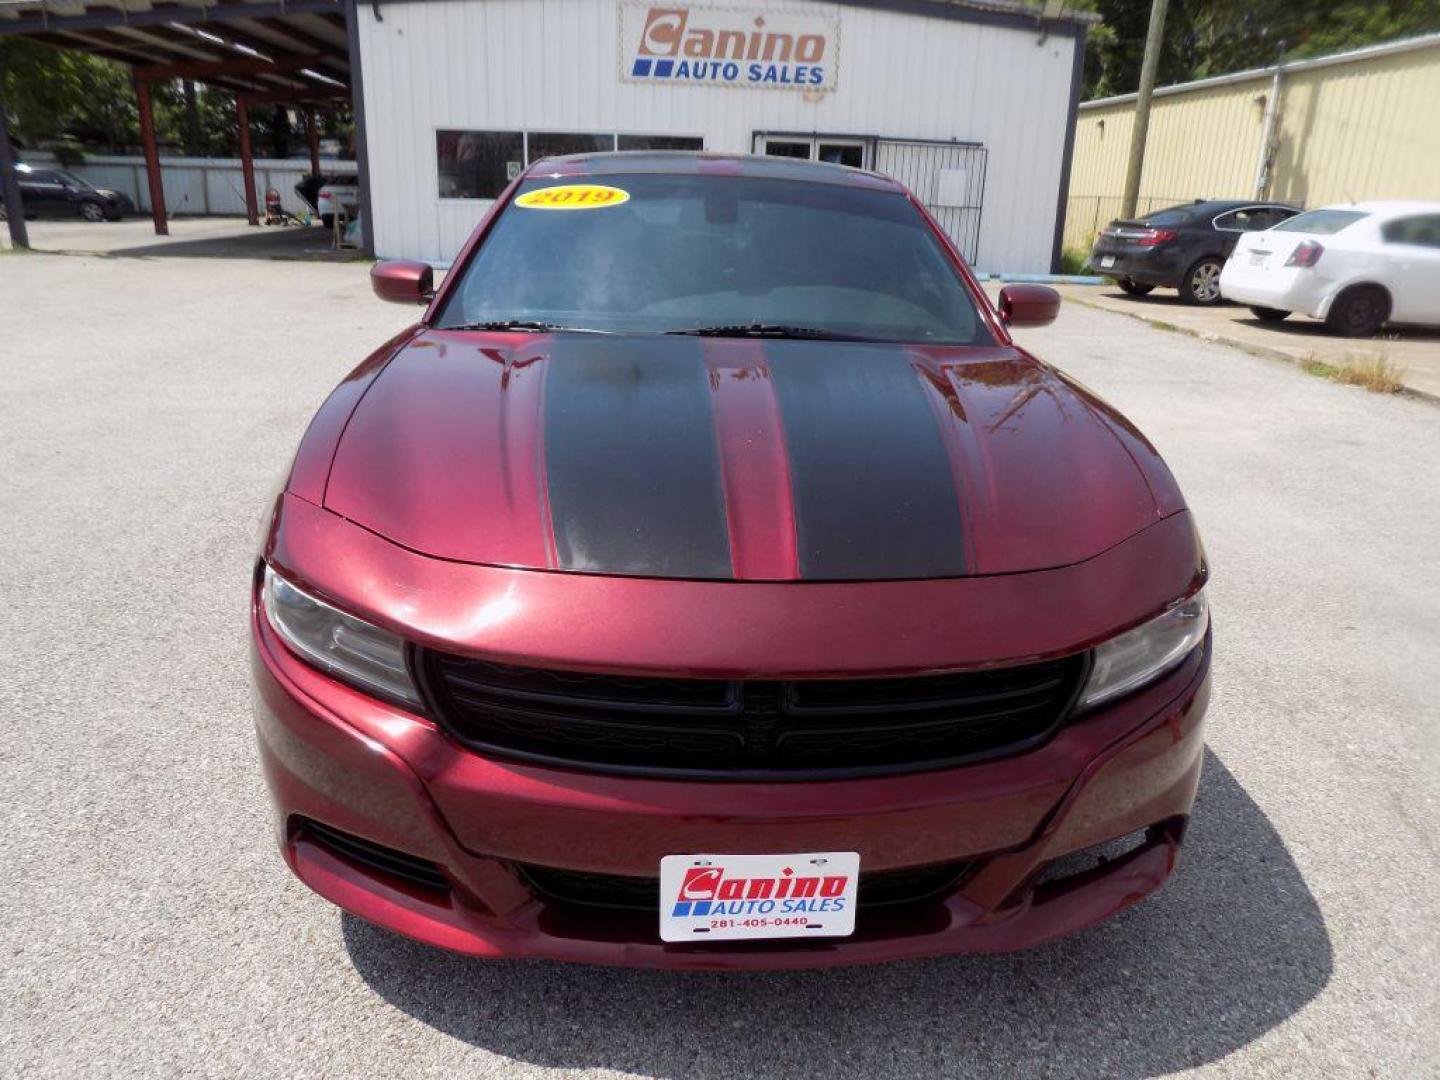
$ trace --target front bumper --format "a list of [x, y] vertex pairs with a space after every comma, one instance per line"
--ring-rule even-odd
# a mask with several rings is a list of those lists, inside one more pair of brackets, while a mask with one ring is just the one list
[[[1019, 757], [936, 772], [820, 783], [698, 783], [626, 778], [489, 760], [458, 747], [429, 721], [351, 690], [301, 663], [277, 640], [259, 611], [251, 609], [258, 741], [286, 861], [306, 885], [349, 912], [418, 940], [475, 956], [536, 958], [668, 968], [792, 968], [878, 961], [947, 953], [1018, 949], [1079, 930], [1123, 909], [1159, 887], [1173, 869], [1202, 766], [1202, 721], [1209, 693], [1210, 642], [1159, 683], [1068, 725], [1045, 746]], [[599, 910], [548, 901], [527, 888], [516, 862], [599, 873], [655, 876], [661, 855], [680, 852], [858, 850], [863, 870], [883, 870], [965, 859], [972, 869], [944, 895], [912, 904], [860, 912], [855, 935], [846, 939], [747, 942], [702, 946], [661, 943], [655, 915]], [[357, 863], [296, 829], [305, 818], [436, 864], [449, 884], [446, 889], [425, 889]], [[1056, 880], [1040, 880], [1047, 865], [1067, 855], [1145, 829], [1145, 843], [1113, 862]]]

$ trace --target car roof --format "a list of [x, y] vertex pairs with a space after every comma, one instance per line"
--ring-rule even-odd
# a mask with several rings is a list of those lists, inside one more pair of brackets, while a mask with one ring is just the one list
[[1217, 200], [1195, 200], [1189, 203], [1181, 203], [1151, 210], [1148, 214], [1136, 217], [1145, 217], [1164, 212], [1192, 210], [1198, 213], [1214, 215], [1240, 208], [1260, 206], [1270, 206], [1294, 209], [1298, 208], [1282, 201], [1265, 199], [1239, 199]]
[[1316, 209], [1335, 210], [1358, 210], [1377, 215], [1394, 215], [1422, 213], [1427, 214], [1440, 213], [1440, 202], [1417, 200], [1368, 200], [1355, 202], [1330, 204]]
[[620, 151], [551, 157], [534, 162], [526, 172], [527, 177], [566, 177], [634, 174], [707, 175], [789, 180], [899, 192], [905, 191], [897, 182], [872, 172], [839, 165], [790, 158], [689, 151]]

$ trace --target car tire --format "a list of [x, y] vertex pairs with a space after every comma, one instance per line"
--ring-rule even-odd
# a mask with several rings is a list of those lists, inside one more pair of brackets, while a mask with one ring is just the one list
[[328, 231], [333, 231], [334, 219], [334, 215], [327, 215], [320, 215], [320, 220], [324, 228]]
[[1253, 305], [1249, 308], [1256, 318], [1264, 322], [1279, 322], [1284, 320], [1292, 313], [1287, 310]]
[[1149, 294], [1155, 287], [1154, 285], [1137, 282], [1132, 279], [1126, 278], [1118, 279], [1117, 283], [1123, 292], [1131, 296], [1143, 296]]
[[1387, 292], [1378, 286], [1363, 285], [1347, 288], [1332, 303], [1326, 316], [1326, 325], [1333, 332], [1349, 337], [1369, 337], [1374, 335], [1390, 316], [1390, 302]]
[[1187, 269], [1179, 285], [1180, 297], [1187, 303], [1205, 306], [1214, 306], [1222, 300], [1218, 282], [1224, 261], [1215, 256], [1207, 256], [1198, 260]]
[[97, 203], [87, 201], [81, 203], [79, 209], [79, 213], [82, 218], [88, 222], [97, 223], [105, 220], [106, 216], [104, 208]]

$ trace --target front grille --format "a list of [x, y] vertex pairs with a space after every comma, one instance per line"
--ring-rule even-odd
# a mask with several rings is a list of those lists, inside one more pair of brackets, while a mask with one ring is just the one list
[[[515, 867], [532, 890], [549, 902], [572, 906], [658, 912], [660, 900], [659, 879], [652, 877], [637, 877], [580, 872], [518, 863]], [[949, 862], [927, 866], [890, 871], [864, 872], [859, 876], [858, 907], [863, 909], [919, 902], [936, 897], [953, 889], [972, 865], [968, 862]]]
[[348, 863], [358, 864], [361, 868], [382, 873], [431, 890], [448, 890], [449, 883], [440, 867], [431, 861], [383, 846], [308, 818], [298, 817], [293, 820], [294, 835], [312, 842]]
[[1069, 712], [1087, 669], [1085, 656], [985, 671], [907, 678], [777, 681], [626, 677], [518, 667], [423, 651], [416, 667], [438, 719], [457, 739], [482, 752], [600, 771], [722, 779], [793, 779], [874, 774], [943, 767], [1019, 752], [1046, 741]]

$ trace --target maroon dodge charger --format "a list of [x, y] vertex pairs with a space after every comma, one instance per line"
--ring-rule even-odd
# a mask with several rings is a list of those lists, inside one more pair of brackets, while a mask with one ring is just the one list
[[424, 264], [383, 262], [371, 274], [382, 298], [426, 306], [422, 318], [355, 368], [318, 411], [273, 506], [254, 578], [251, 617], [257, 733], [285, 860], [306, 885], [351, 913], [422, 941], [471, 954], [682, 968], [804, 967], [1030, 946], [1096, 923], [1157, 889], [1175, 867], [1201, 768], [1211, 652], [1204, 549], [1175, 481], [1148, 441], [1115, 410], [1013, 343], [1008, 328], [1052, 321], [1059, 297], [1039, 285], [1008, 285], [992, 307], [945, 234], [900, 184], [863, 171], [777, 159], [646, 153], [562, 157], [533, 164], [496, 202], [437, 291]]

